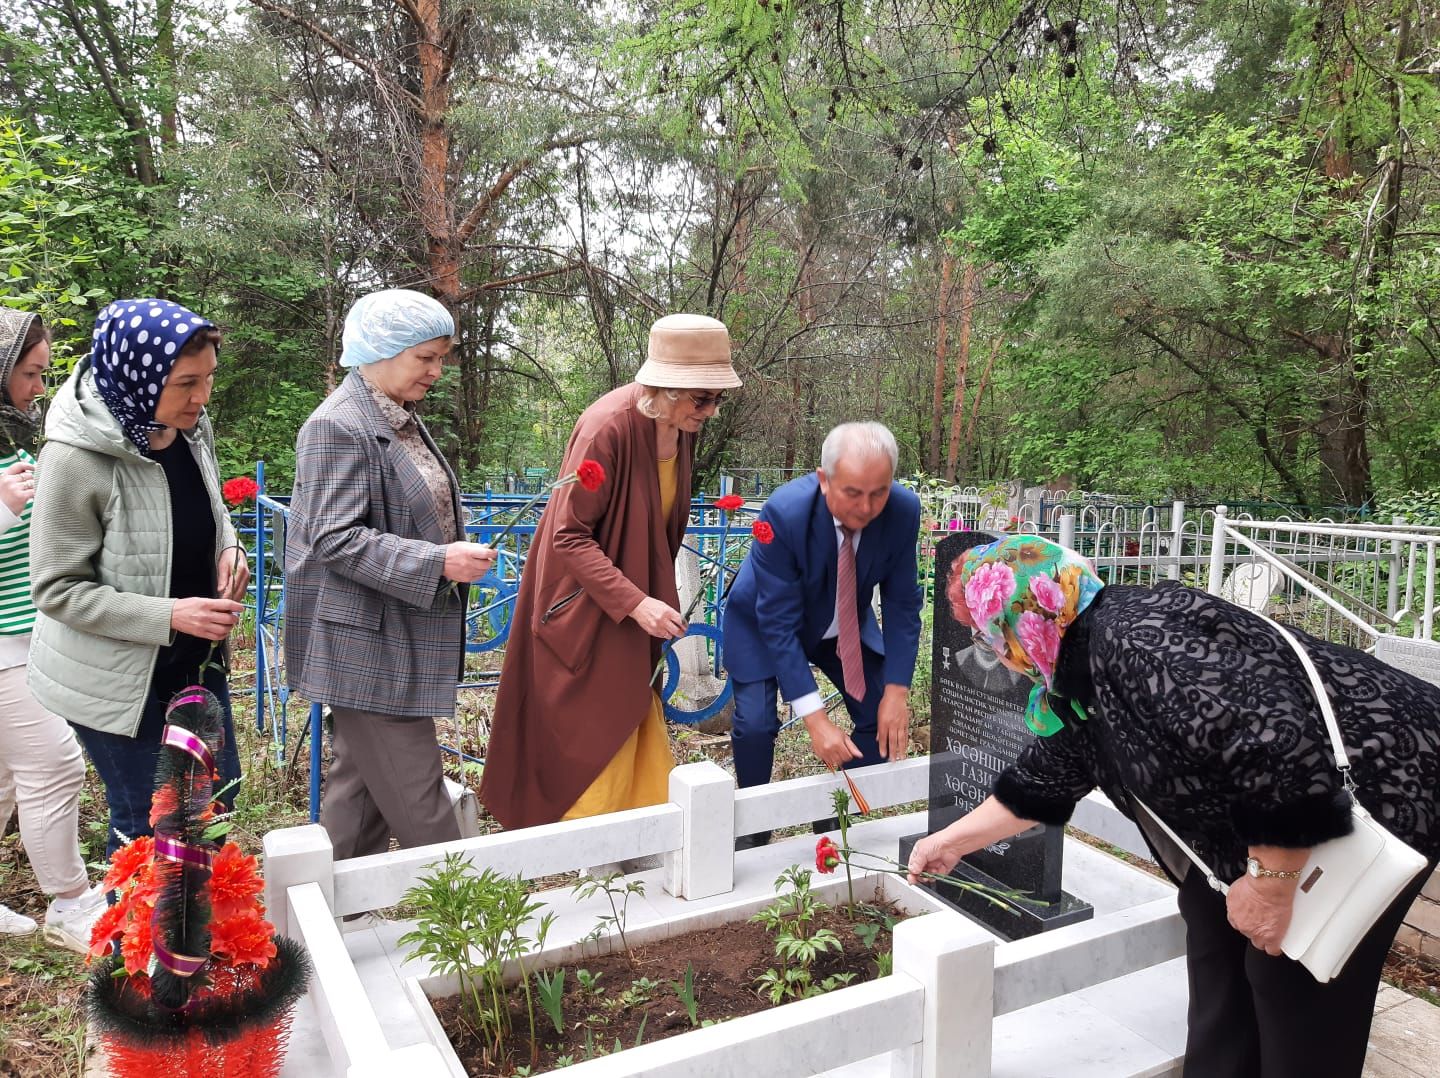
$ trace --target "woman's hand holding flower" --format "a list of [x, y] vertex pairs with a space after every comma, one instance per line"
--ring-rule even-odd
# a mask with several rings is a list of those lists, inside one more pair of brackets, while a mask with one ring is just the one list
[[912, 849], [907, 864], [907, 881], [913, 885], [921, 882], [926, 875], [947, 876], [958, 862], [962, 855], [958, 850], [951, 848], [945, 840], [945, 831], [924, 837], [917, 841]]
[[239, 600], [245, 595], [250, 579], [250, 571], [244, 549], [238, 545], [224, 549], [217, 562], [217, 593], [220, 598]]
[[491, 546], [464, 541], [459, 541], [444, 546], [445, 556], [443, 571], [444, 578], [460, 583], [470, 583], [485, 576], [495, 564], [497, 557], [497, 551]]
[[173, 603], [170, 624], [174, 631], [207, 640], [218, 641], [225, 639], [239, 621], [244, 608], [240, 603], [228, 598], [191, 597], [178, 599]]
[[687, 626], [680, 612], [657, 599], [646, 596], [628, 615], [650, 636], [665, 640], [676, 639], [685, 635]]

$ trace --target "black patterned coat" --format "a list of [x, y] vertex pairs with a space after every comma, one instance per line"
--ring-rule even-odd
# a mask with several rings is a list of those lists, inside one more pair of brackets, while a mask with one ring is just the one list
[[[1227, 881], [1241, 875], [1249, 844], [1303, 848], [1349, 831], [1348, 804], [1309, 681], [1292, 649], [1264, 619], [1210, 594], [1169, 582], [1152, 587], [1108, 585], [1064, 636], [1058, 661], [1055, 692], [1081, 700], [1092, 717], [1030, 744], [996, 782], [995, 797], [1020, 817], [1057, 825], [1069, 819], [1076, 803], [1097, 785], [1133, 819], [1129, 792], [1143, 800]], [[1351, 762], [1359, 799], [1385, 826], [1431, 860], [1440, 850], [1440, 689], [1360, 651], [1320, 641], [1296, 631], [1327, 686]]]

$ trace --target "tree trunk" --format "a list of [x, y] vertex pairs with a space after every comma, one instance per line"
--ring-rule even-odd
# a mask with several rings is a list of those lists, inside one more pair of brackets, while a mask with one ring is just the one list
[[993, 343], [973, 399], [962, 445], [957, 474], [968, 476], [970, 472], [971, 451], [973, 446], [978, 418], [985, 393], [996, 361], [1003, 349], [1005, 338], [1000, 335]]
[[458, 315], [461, 293], [460, 264], [460, 239], [452, 210], [448, 187], [451, 147], [451, 136], [448, 124], [448, 83], [440, 17], [441, 0], [417, 0], [410, 9], [416, 34], [421, 83], [419, 119], [421, 148], [417, 185], [421, 223], [425, 236], [430, 285], [436, 297], [454, 315]]
[[978, 294], [978, 275], [972, 262], [967, 262], [962, 275], [959, 335], [956, 360], [956, 385], [947, 452], [945, 478], [950, 482], [955, 482], [957, 458], [962, 433], [971, 336], [974, 310]]
[[935, 354], [935, 366], [931, 415], [931, 428], [929, 432], [927, 455], [927, 471], [932, 476], [940, 474], [940, 449], [944, 433], [944, 397], [947, 378], [946, 369], [949, 304], [955, 259], [947, 246], [942, 249], [940, 282], [937, 303], [937, 320]]

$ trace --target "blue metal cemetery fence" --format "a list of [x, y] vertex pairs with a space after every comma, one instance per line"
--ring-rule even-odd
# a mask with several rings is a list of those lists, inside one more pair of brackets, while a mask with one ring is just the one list
[[[253, 509], [237, 513], [237, 527], [245, 537], [253, 559], [252, 590], [254, 609], [256, 730], [263, 733], [269, 723], [277, 763], [284, 764], [288, 733], [288, 714], [291, 692], [284, 673], [282, 637], [285, 607], [284, 536], [290, 497], [270, 494], [266, 489], [264, 463], [256, 465], [258, 492]], [[472, 586], [467, 615], [467, 651], [476, 654], [502, 648], [508, 637], [521, 574], [545, 501], [527, 509], [525, 493], [487, 493], [461, 496], [467, 515], [466, 534], [475, 541], [487, 543], [508, 525], [495, 568]], [[693, 498], [684, 546], [699, 562], [699, 591], [687, 635], [705, 640], [712, 673], [720, 674], [720, 616], [726, 591], [751, 542], [749, 526], [758, 506], [727, 512], [716, 508], [710, 496]], [[701, 706], [675, 694], [680, 682], [680, 661], [675, 651], [667, 646], [660, 690], [668, 721], [692, 725], [716, 714], [728, 703], [732, 690], [727, 679], [715, 698]], [[318, 820], [321, 753], [310, 752], [310, 816]], [[301, 740], [320, 729], [324, 702], [311, 701]], [[486, 672], [459, 684], [459, 688], [494, 688], [499, 672]], [[467, 762], [484, 763], [459, 747], [441, 744], [443, 749]]]

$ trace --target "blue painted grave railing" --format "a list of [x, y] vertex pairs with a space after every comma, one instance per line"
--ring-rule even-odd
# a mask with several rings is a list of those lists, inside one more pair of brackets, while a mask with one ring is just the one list
[[[248, 542], [253, 565], [251, 588], [255, 637], [255, 718], [257, 733], [270, 729], [277, 763], [283, 764], [288, 740], [288, 710], [291, 694], [284, 671], [282, 634], [285, 612], [284, 535], [290, 498], [267, 492], [263, 461], [256, 464], [257, 497], [253, 508], [237, 512], [237, 527]], [[745, 508], [729, 514], [715, 508], [712, 498], [701, 496], [692, 500], [684, 546], [699, 559], [702, 597], [691, 619], [690, 634], [708, 640], [713, 671], [720, 675], [720, 617], [726, 591], [751, 542], [749, 524], [757, 509]], [[495, 568], [472, 587], [467, 614], [467, 651], [476, 653], [502, 649], [509, 634], [521, 574], [544, 504], [543, 500], [509, 528]], [[530, 499], [524, 494], [487, 493], [461, 496], [467, 514], [466, 533], [474, 541], [487, 543], [510, 523]], [[728, 680], [717, 699], [695, 708], [674, 697], [679, 683], [679, 661], [673, 650], [666, 649], [666, 669], [660, 688], [668, 721], [690, 724], [720, 712], [732, 695]], [[310, 819], [318, 819], [321, 752], [310, 752]], [[320, 728], [323, 702], [311, 701], [301, 740]], [[494, 688], [498, 682], [498, 672], [488, 671], [460, 683], [459, 688]], [[484, 763], [455, 746], [442, 744], [442, 749], [469, 762]]]

